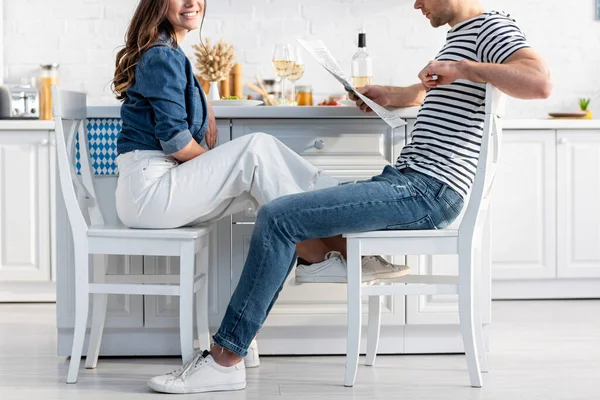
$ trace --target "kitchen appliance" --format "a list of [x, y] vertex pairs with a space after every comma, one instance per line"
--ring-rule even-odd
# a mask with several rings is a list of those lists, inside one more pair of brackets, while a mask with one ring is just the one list
[[39, 119], [39, 93], [37, 88], [30, 85], [24, 85], [9, 84], [5, 85], [0, 85], [0, 119]]

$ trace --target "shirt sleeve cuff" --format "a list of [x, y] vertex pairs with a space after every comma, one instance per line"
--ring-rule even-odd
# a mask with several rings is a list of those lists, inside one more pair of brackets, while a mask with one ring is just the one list
[[159, 141], [162, 147], [164, 152], [168, 155], [175, 153], [181, 150], [187, 146], [193, 138], [191, 132], [187, 129], [180, 132], [173, 137], [167, 141]]

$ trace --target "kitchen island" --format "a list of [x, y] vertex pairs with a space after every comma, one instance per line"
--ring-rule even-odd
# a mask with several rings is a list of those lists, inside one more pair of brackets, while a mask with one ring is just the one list
[[[564, 133], [584, 135], [587, 141], [600, 131], [597, 121], [536, 121], [504, 121], [505, 137], [502, 164], [508, 166], [499, 172], [485, 239], [494, 238], [493, 246], [482, 251], [479, 271], [485, 279], [494, 270], [494, 294], [501, 298], [527, 297], [530, 287], [540, 297], [574, 297], [600, 292], [600, 256], [575, 270], [561, 267], [552, 252], [557, 247], [555, 226], [558, 194], [556, 184], [556, 150]], [[249, 133], [262, 131], [273, 135], [315, 165], [341, 180], [366, 179], [380, 172], [384, 166], [394, 162], [414, 126], [417, 108], [395, 110], [409, 124], [392, 132], [377, 116], [361, 114], [356, 108], [336, 107], [215, 107], [219, 135], [217, 143], [223, 143]], [[259, 336], [262, 354], [345, 354], [346, 286], [330, 284], [294, 284], [292, 275]], [[462, 351], [455, 296], [398, 296], [384, 299], [380, 353], [456, 353]], [[149, 296], [110, 296], [106, 327], [101, 351], [102, 355], [179, 355], [178, 326], [178, 299]], [[212, 331], [218, 327], [230, 297], [238, 282], [247, 251], [255, 217], [253, 209], [219, 221], [213, 236], [210, 258], [210, 323]], [[116, 222], [114, 192], [116, 185], [115, 140], [120, 127], [118, 107], [90, 107], [88, 111], [87, 131], [96, 177], [96, 191], [107, 222]], [[59, 354], [68, 356], [71, 346], [74, 310], [72, 245], [63, 203], [58, 192], [56, 209], [57, 273], [57, 299]], [[97, 262], [106, 262], [112, 274], [178, 273], [177, 258], [107, 256], [93, 259]], [[393, 255], [393, 262], [410, 264], [415, 274], [452, 274], [457, 272], [457, 259], [452, 256], [423, 257], [410, 255]], [[486, 336], [491, 319], [490, 310], [491, 288], [487, 284], [479, 294]], [[589, 241], [574, 249], [588, 256], [591, 248], [600, 244], [600, 238], [588, 233]], [[600, 142], [593, 141], [597, 147], [578, 148], [579, 154], [588, 158], [600, 150]], [[561, 271], [580, 275], [562, 281]], [[600, 222], [600, 212], [591, 216]], [[524, 150], [533, 157], [524, 157]]]

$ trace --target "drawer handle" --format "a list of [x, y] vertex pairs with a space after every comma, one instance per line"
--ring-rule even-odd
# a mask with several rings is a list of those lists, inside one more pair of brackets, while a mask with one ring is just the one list
[[559, 139], [559, 144], [563, 144], [562, 145], [569, 143], [568, 142], [567, 138], [563, 138], [565, 137]]
[[317, 140], [316, 142], [315, 140], [314, 147], [318, 149], [320, 149], [319, 150], [324, 148], [325, 146], [325, 144], [323, 140]]

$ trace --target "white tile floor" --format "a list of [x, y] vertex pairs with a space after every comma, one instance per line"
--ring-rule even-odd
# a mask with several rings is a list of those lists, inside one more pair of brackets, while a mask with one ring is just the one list
[[62, 399], [138, 399], [142, 398], [247, 399], [355, 399], [528, 400], [585, 400], [600, 399], [600, 301], [546, 301], [542, 302], [494, 302], [493, 349], [490, 355], [491, 373], [484, 376], [484, 389], [469, 388], [464, 357], [458, 355], [420, 356], [380, 356], [375, 367], [360, 366], [356, 387], [343, 388], [344, 357], [264, 357], [260, 368], [248, 371], [248, 388], [242, 392], [181, 396], [152, 394], [145, 386], [146, 378], [174, 369], [179, 361], [173, 358], [119, 358], [101, 359], [97, 371], [82, 370], [78, 385], [66, 385], [67, 358], [56, 356], [55, 305], [22, 305], [0, 304], [0, 399]]

